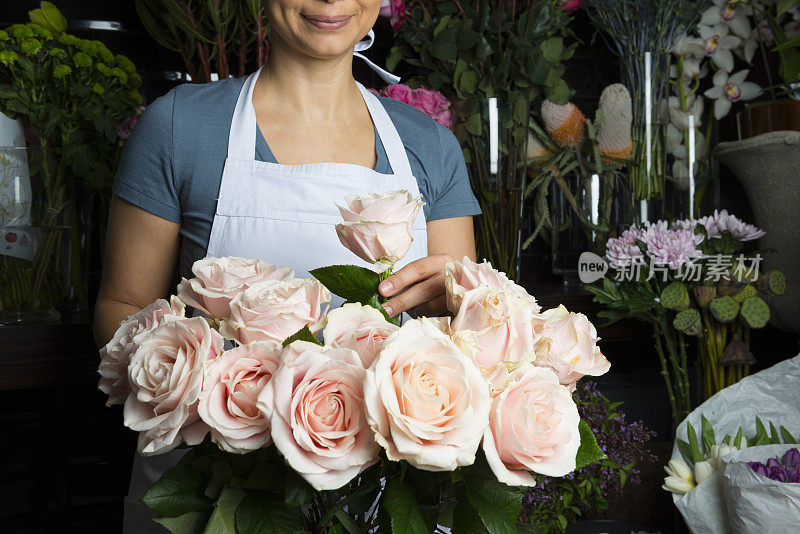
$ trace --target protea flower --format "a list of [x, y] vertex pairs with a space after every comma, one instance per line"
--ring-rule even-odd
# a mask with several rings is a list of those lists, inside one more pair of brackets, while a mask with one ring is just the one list
[[574, 148], [583, 140], [585, 132], [585, 117], [581, 112], [574, 104], [570, 103], [563, 105], [558, 105], [546, 99], [542, 105], [541, 112], [543, 121], [547, 131], [555, 143], [562, 147], [569, 148]]
[[598, 133], [598, 143], [601, 154], [621, 159], [628, 159], [632, 155], [633, 145], [631, 134], [632, 113], [631, 98], [627, 89], [622, 84], [612, 84], [602, 92], [599, 103], [599, 108], [602, 114], [602, 118]]
[[527, 142], [527, 158], [531, 159], [539, 158], [550, 155], [554, 152], [544, 145], [533, 131], [529, 130]]

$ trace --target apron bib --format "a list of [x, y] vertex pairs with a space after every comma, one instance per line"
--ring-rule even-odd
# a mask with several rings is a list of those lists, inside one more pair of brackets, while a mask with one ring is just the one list
[[[386, 192], [404, 189], [417, 197], [420, 193], [399, 134], [377, 97], [358, 84], [388, 158], [392, 174], [383, 174], [359, 165], [335, 163], [319, 163], [291, 165], [257, 161], [255, 155], [257, 124], [252, 99], [253, 89], [260, 73], [261, 68], [247, 79], [240, 92], [230, 128], [228, 150], [206, 256], [234, 256], [261, 259], [269, 263], [294, 269], [296, 277], [310, 277], [309, 271], [317, 267], [339, 264], [371, 265], [354, 255], [340, 243], [335, 228], [342, 220], [335, 203], [343, 204], [345, 195]], [[163, 472], [177, 464], [186, 450], [177, 450], [148, 458], [135, 454], [129, 493], [126, 498], [123, 533], [167, 532], [152, 520], [153, 513], [138, 501]], [[424, 214], [421, 208], [413, 225], [414, 240], [408, 254], [397, 264], [397, 268], [427, 255], [427, 235]], [[334, 295], [330, 306], [338, 307], [343, 301]]]

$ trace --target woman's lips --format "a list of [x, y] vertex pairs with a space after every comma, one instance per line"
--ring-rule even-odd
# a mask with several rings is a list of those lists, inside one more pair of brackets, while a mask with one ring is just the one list
[[318, 28], [324, 30], [337, 30], [346, 26], [352, 17], [352, 15], [348, 16], [333, 16], [311, 15], [302, 15], [309, 23]]

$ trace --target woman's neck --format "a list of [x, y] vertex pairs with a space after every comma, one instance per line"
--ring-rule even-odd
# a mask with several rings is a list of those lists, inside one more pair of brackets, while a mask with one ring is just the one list
[[336, 120], [344, 113], [351, 113], [353, 106], [364, 106], [352, 75], [352, 54], [340, 58], [323, 60], [301, 55], [279, 42], [275, 42], [271, 48], [270, 55], [254, 91], [253, 100], [255, 108], [271, 108], [279, 103], [281, 114], [286, 114], [318, 123]]

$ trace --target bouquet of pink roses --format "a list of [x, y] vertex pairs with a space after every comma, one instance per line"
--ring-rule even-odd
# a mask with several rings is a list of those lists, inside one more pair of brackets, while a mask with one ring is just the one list
[[[521, 505], [521, 487], [534, 485], [533, 473], [559, 477], [604, 457], [587, 425], [581, 422], [571, 392], [582, 375], [602, 375], [611, 367], [597, 346], [597, 333], [585, 316], [559, 308], [542, 311], [533, 296], [486, 263], [477, 264], [466, 258], [446, 265], [447, 302], [453, 317], [418, 318], [400, 324], [384, 312], [376, 286], [411, 246], [411, 225], [422, 203], [405, 191], [348, 197], [337, 232], [343, 244], [376, 268], [341, 265], [312, 270], [315, 279], [296, 279], [292, 270], [255, 259], [207, 257], [193, 264], [193, 279], [183, 279], [169, 302], [161, 299], [122, 322], [113, 340], [102, 350], [100, 389], [109, 394], [109, 404], [124, 404], [124, 424], [139, 433], [139, 452], [146, 455], [163, 453], [184, 444], [193, 446], [176, 467], [166, 472], [142, 500], [157, 513], [157, 520], [174, 532], [214, 531], [237, 532], [430, 532], [443, 526], [458, 531], [514, 532]], [[341, 308], [327, 310], [332, 291], [347, 301]], [[184, 306], [190, 306], [205, 316], [187, 317]]]

